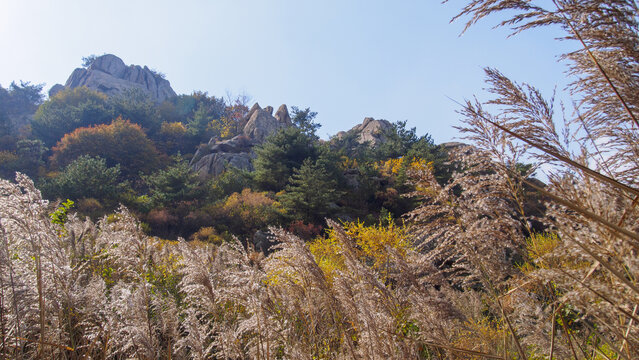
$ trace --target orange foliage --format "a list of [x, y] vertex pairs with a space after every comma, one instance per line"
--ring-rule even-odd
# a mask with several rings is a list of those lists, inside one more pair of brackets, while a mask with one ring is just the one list
[[225, 202], [216, 206], [212, 211], [214, 217], [221, 223], [226, 224], [231, 232], [237, 234], [251, 234], [256, 230], [277, 223], [280, 218], [284, 215], [284, 211], [279, 202], [269, 198], [265, 192], [255, 192], [247, 188], [240, 193], [234, 193], [227, 198]]
[[323, 229], [322, 226], [310, 223], [306, 223], [301, 220], [295, 220], [290, 224], [286, 230], [291, 233], [305, 240], [309, 240], [319, 235]]
[[245, 223], [253, 223], [262, 222], [265, 220], [265, 216], [269, 218], [269, 213], [273, 210], [278, 209], [275, 212], [281, 211], [279, 203], [267, 197], [266, 193], [258, 192], [254, 192], [249, 188], [243, 190], [240, 194], [234, 193], [226, 200], [223, 206], [223, 211], [232, 216], [240, 217]]
[[50, 159], [56, 166], [63, 166], [71, 162], [78, 157], [86, 154], [105, 158], [109, 167], [120, 163], [123, 175], [137, 175], [139, 171], [146, 172], [158, 167], [160, 160], [160, 156], [152, 141], [148, 139], [140, 126], [118, 117], [110, 125], [103, 124], [95, 126], [79, 128], [64, 136], [53, 148], [53, 154]]
[[233, 132], [239, 132], [239, 130], [243, 128], [245, 124], [244, 119], [245, 116], [248, 112], [248, 107], [236, 101], [234, 105], [226, 107], [225, 112], [226, 124], [233, 124], [235, 128]]
[[161, 134], [173, 138], [178, 138], [183, 137], [186, 133], [187, 129], [182, 122], [170, 122], [172, 123], [163, 122], [161, 125]]
[[164, 151], [169, 154], [177, 152], [177, 150], [181, 149], [183, 145], [187, 143], [186, 139], [187, 135], [187, 129], [185, 125], [181, 122], [162, 122], [160, 132], [160, 137], [158, 146]]

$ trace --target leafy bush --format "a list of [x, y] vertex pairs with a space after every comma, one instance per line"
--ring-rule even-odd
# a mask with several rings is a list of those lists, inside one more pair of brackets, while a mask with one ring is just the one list
[[38, 109], [34, 117], [33, 126], [34, 133], [48, 146], [52, 146], [66, 134], [71, 132], [77, 128], [109, 123], [113, 118], [113, 113], [108, 103], [107, 96], [96, 91], [83, 87], [79, 87], [74, 89], [65, 89], [59, 92], [54, 96], [43, 103]]
[[106, 161], [107, 165], [112, 167], [119, 164], [122, 175], [129, 178], [136, 175], [140, 172], [147, 173], [158, 167], [162, 162], [161, 156], [153, 144], [139, 126], [119, 117], [108, 125], [104, 124], [91, 127], [79, 128], [64, 136], [53, 149], [52, 162], [59, 166], [67, 165], [80, 156], [85, 155], [103, 157]]
[[217, 245], [222, 245], [224, 238], [217, 234], [216, 230], [212, 227], [202, 227], [190, 237], [192, 241], [198, 241], [206, 243], [209, 243]]
[[225, 230], [237, 235], [244, 237], [252, 236], [256, 230], [264, 229], [268, 226], [280, 223], [285, 212], [280, 203], [268, 197], [266, 193], [262, 192], [255, 192], [250, 189], [245, 189], [238, 193], [232, 193], [225, 201], [211, 207], [209, 211], [218, 227], [222, 230]]
[[207, 182], [208, 194], [207, 193], [208, 200], [214, 202], [225, 199], [230, 194], [243, 192], [241, 191], [246, 188], [251, 188], [252, 183], [251, 172], [231, 167], [217, 177], [213, 177]]
[[108, 167], [105, 159], [98, 157], [92, 157], [84, 154], [65, 167], [56, 177], [46, 181], [43, 185], [43, 192], [50, 198], [68, 198], [78, 200], [85, 198], [92, 198], [106, 200], [112, 204], [117, 201], [120, 185], [120, 166], [116, 165], [112, 167]]
[[108, 97], [108, 103], [113, 113], [113, 118], [121, 117], [139, 125], [149, 134], [154, 134], [160, 130], [161, 122], [157, 108], [155, 103], [148, 93], [141, 89], [135, 88], [130, 88], [114, 96]]

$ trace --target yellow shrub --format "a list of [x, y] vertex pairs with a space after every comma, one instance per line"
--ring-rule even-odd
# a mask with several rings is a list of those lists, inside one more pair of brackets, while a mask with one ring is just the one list
[[[372, 226], [366, 226], [360, 222], [350, 222], [344, 224], [344, 229], [347, 235], [355, 242], [360, 261], [378, 271], [384, 279], [387, 275], [391, 265], [389, 250], [404, 256], [410, 248], [410, 243], [404, 226], [398, 226], [389, 217], [387, 225], [380, 224]], [[316, 261], [329, 280], [333, 278], [336, 270], [344, 270], [344, 259], [342, 253], [342, 246], [334, 229], [329, 231], [329, 236], [325, 238], [319, 238], [310, 243], [309, 248]]]
[[172, 123], [162, 122], [160, 133], [165, 136], [167, 136], [175, 138], [179, 138], [185, 135], [187, 130], [185, 126], [180, 122], [170, 122]]
[[362, 252], [362, 257], [368, 260], [372, 260], [374, 269], [380, 270], [387, 266], [389, 257], [388, 250], [393, 249], [402, 255], [406, 255], [406, 251], [411, 247], [404, 227], [395, 225], [389, 214], [388, 225], [386, 226], [379, 224], [375, 226], [365, 226], [360, 222], [346, 224], [345, 228], [346, 234], [352, 237], [356, 242]]
[[218, 245], [220, 245], [225, 241], [216, 231], [213, 227], [202, 227], [195, 233], [191, 236], [191, 240], [196, 241]]
[[344, 259], [341, 253], [341, 246], [333, 234], [327, 238], [318, 238], [309, 244], [309, 249], [314, 256], [317, 263], [322, 270], [329, 281], [333, 279], [336, 271], [344, 269]]
[[342, 156], [341, 158], [342, 162], [341, 164], [343, 169], [357, 169], [359, 165], [357, 161], [357, 159], [352, 159], [346, 156]]
[[400, 158], [394, 159], [389, 159], [385, 161], [380, 161], [377, 165], [376, 163], [376, 168], [384, 175], [390, 177], [399, 175], [402, 169], [413, 172], [420, 171], [424, 171], [428, 169], [432, 169], [433, 162], [428, 162], [424, 159], [412, 157], [408, 159], [404, 157]]

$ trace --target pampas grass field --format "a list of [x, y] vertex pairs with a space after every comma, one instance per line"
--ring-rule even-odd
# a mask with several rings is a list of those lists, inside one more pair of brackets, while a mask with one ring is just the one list
[[[417, 163], [408, 172], [420, 205], [400, 222], [387, 221], [374, 226], [328, 220], [330, 232], [308, 243], [280, 229], [270, 229], [275, 247], [267, 255], [234, 241], [218, 244], [196, 241], [169, 241], [147, 236], [126, 207], [96, 222], [76, 217], [65, 206], [47, 203], [29, 178], [18, 173], [15, 182], [0, 181], [0, 359], [633, 359], [639, 358], [639, 61], [638, 4], [623, 0], [471, 0], [457, 17], [471, 25], [485, 18], [499, 17], [515, 34], [545, 25], [562, 28], [566, 40], [581, 44], [578, 50], [562, 56], [568, 66], [574, 107], [567, 110], [529, 84], [516, 83], [496, 69], [485, 69], [491, 100], [482, 104], [474, 99], [461, 104], [462, 130], [473, 146], [457, 148], [451, 158], [458, 170], [446, 185], [436, 182], [431, 164]], [[547, 185], [531, 177], [540, 166], [549, 168]]]

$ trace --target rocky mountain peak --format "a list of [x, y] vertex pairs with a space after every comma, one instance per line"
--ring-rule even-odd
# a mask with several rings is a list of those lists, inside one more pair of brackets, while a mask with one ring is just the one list
[[278, 109], [274, 116], [279, 122], [287, 125], [288, 126], [292, 125], [292, 121], [290, 116], [286, 105], [282, 104]]
[[385, 142], [386, 140], [384, 133], [392, 128], [392, 124], [388, 121], [383, 119], [377, 120], [371, 117], [366, 117], [361, 124], [355, 126], [346, 132], [343, 131], [336, 134], [336, 137], [340, 139], [347, 134], [357, 134], [357, 141], [362, 144], [364, 143], [368, 143], [372, 146], [377, 146]]
[[76, 68], [69, 77], [63, 87], [58, 84], [52, 87], [49, 94], [51, 97], [64, 88], [73, 88], [84, 86], [111, 96], [120, 94], [129, 89], [135, 88], [144, 91], [155, 101], [159, 103], [169, 98], [176, 96], [175, 92], [171, 87], [169, 81], [165, 79], [159, 74], [151, 70], [147, 66], [131, 65], [127, 66], [121, 58], [111, 54], [105, 54], [94, 59], [90, 65], [86, 68]]
[[246, 124], [243, 130], [244, 135], [257, 143], [261, 143], [269, 136], [281, 129], [291, 124], [286, 105], [281, 105], [275, 117], [272, 115], [273, 111], [273, 106], [268, 106], [262, 109], [256, 102], [246, 115]]
[[106, 54], [96, 58], [89, 66], [88, 69], [90, 70], [101, 71], [105, 73], [109, 74], [117, 78], [123, 78], [125, 74], [127, 67], [122, 59], [116, 56], [111, 54]]

